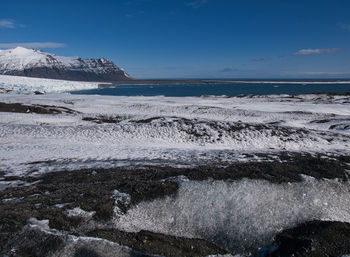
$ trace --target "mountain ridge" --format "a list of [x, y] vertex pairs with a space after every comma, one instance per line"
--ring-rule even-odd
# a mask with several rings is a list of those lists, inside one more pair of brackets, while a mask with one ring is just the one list
[[131, 78], [124, 70], [120, 68], [111, 61], [105, 58], [101, 58], [95, 59], [91, 58], [69, 57], [61, 56], [44, 52], [36, 49], [29, 49], [22, 47], [17, 47], [13, 49], [0, 50], [0, 75], [7, 75], [33, 77], [39, 78], [58, 79], [78, 81], [85, 81], [108, 82], [126, 80], [130, 80]]

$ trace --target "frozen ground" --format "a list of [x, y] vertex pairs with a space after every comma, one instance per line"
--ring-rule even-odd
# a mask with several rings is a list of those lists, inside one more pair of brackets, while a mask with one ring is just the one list
[[[184, 250], [190, 243], [203, 250], [209, 241], [233, 254], [246, 256], [270, 246], [280, 232], [312, 220], [342, 222], [345, 229], [350, 221], [349, 201], [350, 109], [350, 95], [291, 95], [230, 97], [127, 97], [61, 94], [55, 93], [40, 95], [11, 93], [0, 93], [0, 221], [7, 225], [0, 228], [0, 242], [6, 242], [5, 253], [9, 249], [31, 248], [44, 250], [45, 243], [51, 240], [62, 246], [56, 251], [50, 248], [51, 256], [70, 256], [87, 253], [97, 253], [104, 257], [115, 251], [122, 256], [142, 256], [137, 251], [159, 254], [166, 248], [171, 254], [173, 247]], [[315, 240], [330, 240], [344, 230], [339, 229], [328, 238], [318, 233]], [[349, 235], [340, 242], [348, 242]], [[334, 242], [330, 249], [336, 249]], [[350, 251], [344, 248], [341, 253]], [[192, 167], [187, 169], [177, 167]]]
[[[230, 162], [256, 160], [260, 158], [256, 153], [264, 153], [273, 158], [274, 154], [283, 151], [321, 153], [344, 155], [350, 154], [350, 96], [319, 95], [240, 97], [185, 97], [181, 98], [161, 97], [128, 97], [58, 94], [35, 95], [13, 94], [0, 94], [0, 103], [19, 103], [29, 109], [21, 113], [15, 112], [0, 112], [0, 170], [9, 175], [35, 174], [52, 170], [77, 169], [87, 167], [103, 167], [122, 166], [130, 164], [177, 165], [202, 165], [210, 163], [224, 165]], [[70, 111], [56, 114], [36, 114], [33, 106]]]

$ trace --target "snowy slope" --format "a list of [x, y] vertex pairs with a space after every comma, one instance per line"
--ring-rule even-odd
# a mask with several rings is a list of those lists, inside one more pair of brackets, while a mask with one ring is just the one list
[[35, 170], [44, 172], [57, 169], [122, 165], [127, 165], [131, 162], [136, 163], [183, 165], [202, 165], [209, 162], [222, 164], [235, 161], [260, 158], [255, 153], [266, 153], [272, 156], [281, 151], [287, 151], [341, 154], [350, 154], [350, 105], [349, 96], [306, 95], [292, 98], [288, 96], [274, 96], [234, 98], [212, 97], [186, 97], [180, 98], [158, 97], [126, 97], [75, 95], [63, 94], [27, 95], [0, 94], [0, 102], [58, 106], [69, 108], [78, 112], [74, 114], [0, 113], [0, 166], [3, 171], [21, 174]]
[[128, 79], [129, 78], [128, 74], [118, 67], [112, 62], [104, 58], [96, 59], [83, 59], [79, 57], [68, 57], [60, 56], [33, 49], [28, 49], [21, 47], [17, 47], [17, 48], [5, 50], [0, 50], [0, 74], [9, 75], [13, 75], [59, 79], [94, 81], [104, 81]]

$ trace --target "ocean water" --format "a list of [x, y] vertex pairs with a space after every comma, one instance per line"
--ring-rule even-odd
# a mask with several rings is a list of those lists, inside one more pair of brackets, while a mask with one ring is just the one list
[[341, 93], [350, 92], [350, 83], [334, 82], [251, 82], [247, 83], [243, 82], [231, 82], [229, 83], [219, 83], [197, 84], [165, 84], [159, 85], [155, 84], [139, 85], [121, 85], [114, 87], [85, 90], [70, 92], [73, 94], [91, 94], [104, 95], [127, 96], [136, 96], [140, 95], [147, 96], [155, 96], [160, 95], [176, 97], [189, 96], [216, 95], [220, 95], [233, 96], [245, 94], [263, 95], [274, 94], [297, 94], [320, 93]]

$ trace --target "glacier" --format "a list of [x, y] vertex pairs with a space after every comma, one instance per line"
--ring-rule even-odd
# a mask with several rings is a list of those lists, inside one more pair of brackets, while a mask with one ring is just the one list
[[0, 75], [0, 90], [7, 91], [12, 91], [22, 93], [31, 93], [36, 91], [41, 93], [58, 92], [63, 92], [79, 90], [83, 90], [94, 89], [98, 88], [99, 84], [98, 82], [85, 82], [77, 81], [59, 80], [36, 78], [32, 78], [20, 76]]

